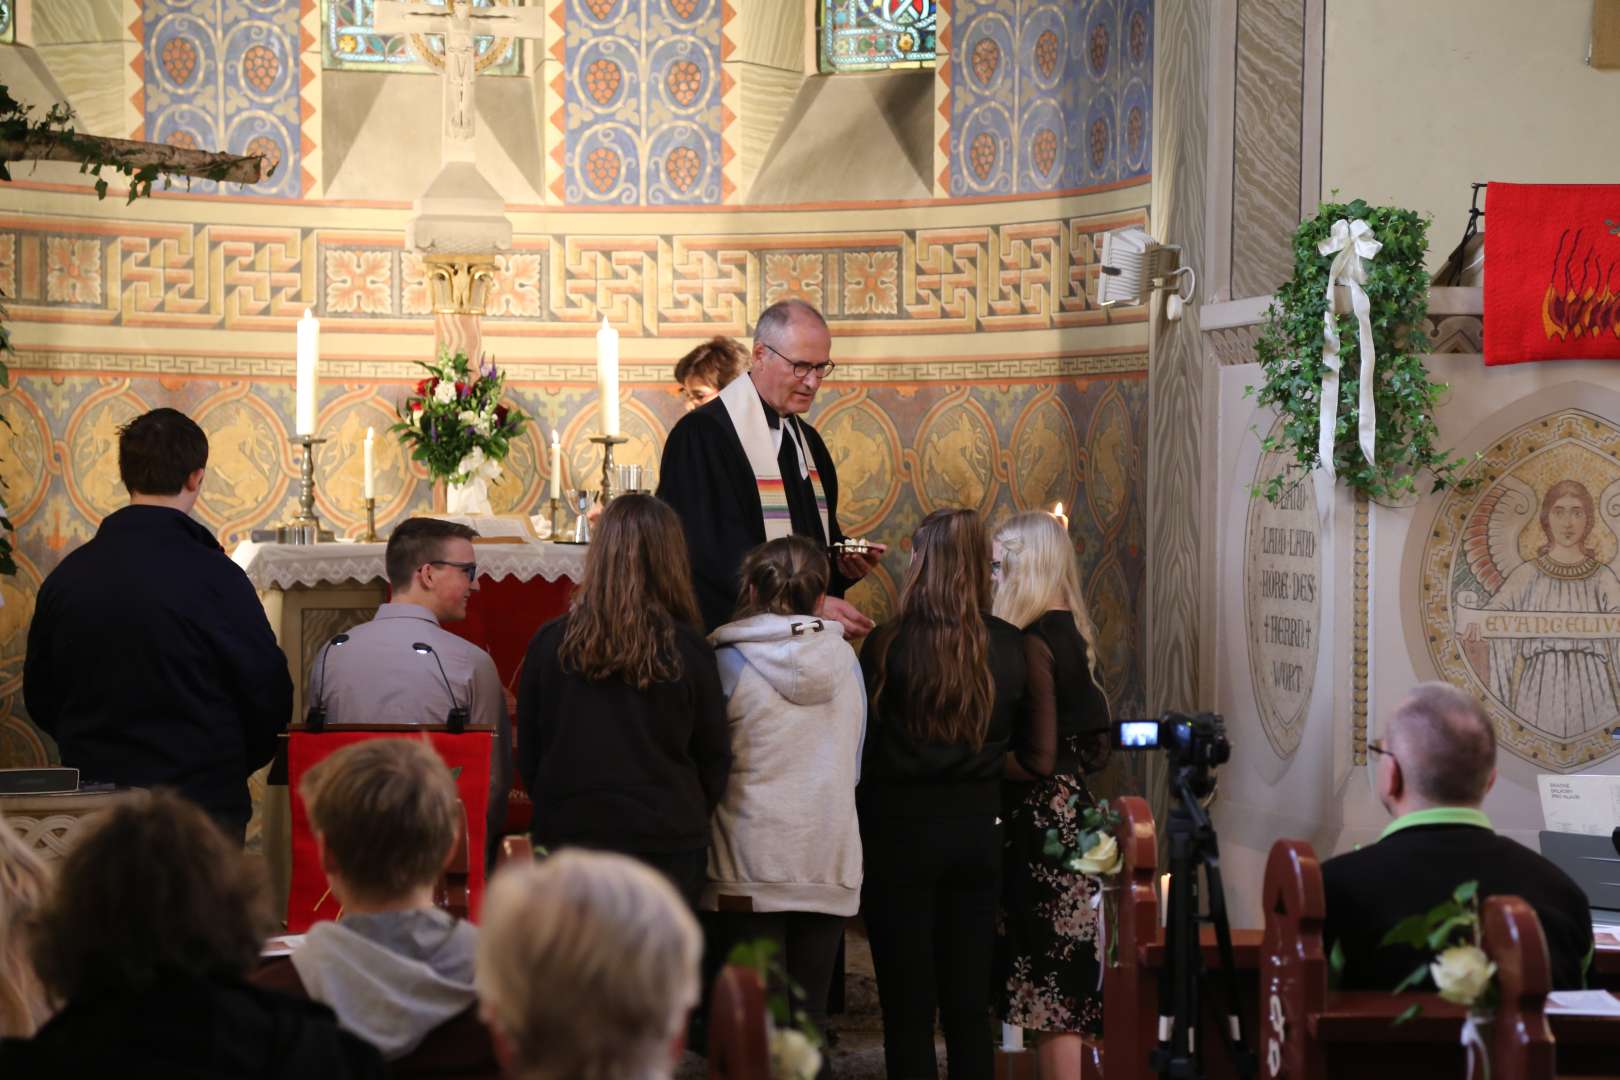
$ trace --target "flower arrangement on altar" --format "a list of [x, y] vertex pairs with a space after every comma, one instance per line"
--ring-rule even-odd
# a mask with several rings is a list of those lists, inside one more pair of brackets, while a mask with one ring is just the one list
[[484, 359], [475, 367], [464, 351], [452, 354], [446, 349], [435, 362], [419, 364], [429, 373], [398, 406], [398, 421], [389, 429], [398, 434], [413, 460], [423, 463], [433, 480], [446, 482], [449, 513], [490, 513], [486, 486], [501, 475], [501, 462], [508, 455], [512, 440], [520, 434], [528, 417], [519, 409], [501, 402], [506, 377], [492, 360]]

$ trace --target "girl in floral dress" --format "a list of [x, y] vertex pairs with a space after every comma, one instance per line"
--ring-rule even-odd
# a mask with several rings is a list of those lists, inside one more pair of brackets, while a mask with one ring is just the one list
[[[1091, 801], [1083, 777], [1105, 765], [1110, 744], [1108, 705], [1095, 676], [1096, 631], [1086, 611], [1074, 549], [1061, 520], [1043, 511], [1014, 516], [993, 538], [992, 566], [995, 579], [994, 614], [1023, 629], [1031, 705], [1036, 714], [1026, 731], [1057, 731], [1056, 755], [1026, 754], [1010, 762], [1004, 800], [1007, 820], [1001, 917], [998, 921], [997, 960], [998, 1011], [1005, 1022], [1038, 1033], [1037, 1050], [1041, 1077], [1079, 1077], [1083, 1035], [1101, 1035], [1102, 1009], [1095, 900], [1100, 887], [1097, 878], [1064, 869], [1042, 852], [1051, 829], [1068, 849], [1078, 841], [1076, 795], [1081, 806]], [[1053, 761], [1049, 775], [1020, 774], [1016, 760]]]

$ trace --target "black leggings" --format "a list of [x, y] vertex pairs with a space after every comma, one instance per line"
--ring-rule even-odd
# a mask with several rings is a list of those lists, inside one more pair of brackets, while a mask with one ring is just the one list
[[936, 1008], [946, 1038], [949, 1080], [989, 1080], [993, 1073], [993, 1046], [988, 1021], [995, 921], [1001, 873], [1001, 830], [994, 815], [877, 818], [864, 812], [860, 824], [866, 864], [861, 906], [869, 935], [883, 1017], [886, 1068], [889, 1080], [933, 1080], [938, 1075], [933, 1033]]

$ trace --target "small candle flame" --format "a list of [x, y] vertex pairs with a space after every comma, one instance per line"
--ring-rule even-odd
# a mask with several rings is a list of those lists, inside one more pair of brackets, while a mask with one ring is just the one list
[[1064, 516], [1064, 510], [1062, 502], [1060, 501], [1054, 505], [1052, 512], [1054, 516], [1061, 518]]

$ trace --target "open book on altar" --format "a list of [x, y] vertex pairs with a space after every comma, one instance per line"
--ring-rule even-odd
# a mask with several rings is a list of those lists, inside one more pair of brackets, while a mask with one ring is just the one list
[[473, 542], [477, 544], [521, 544], [541, 542], [544, 538], [537, 533], [534, 519], [519, 515], [466, 515], [432, 514], [434, 518], [463, 524], [475, 530], [479, 535]]

